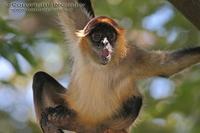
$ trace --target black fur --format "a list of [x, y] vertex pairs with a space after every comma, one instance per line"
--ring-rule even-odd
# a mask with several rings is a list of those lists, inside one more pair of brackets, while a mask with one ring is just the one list
[[60, 129], [59, 129], [55, 126], [49, 122], [47, 115], [44, 113], [42, 113], [41, 116], [40, 125], [42, 129], [43, 133], [65, 133]]
[[173, 57], [176, 58], [181, 57], [187, 55], [187, 56], [190, 55], [197, 55], [195, 54], [199, 55], [200, 53], [200, 47], [194, 47], [192, 48], [188, 48], [179, 50], [173, 53]]
[[[105, 23], [102, 23], [95, 25], [93, 29], [92, 30], [89, 35], [92, 42], [96, 45], [100, 45], [101, 42], [104, 37], [107, 37], [108, 40], [111, 45], [113, 46], [116, 41], [117, 31], [111, 26]], [[101, 33], [101, 38], [99, 42], [97, 42], [93, 41], [92, 37], [92, 33], [93, 34], [96, 33]]]
[[130, 97], [127, 101], [124, 102], [122, 106], [118, 112], [118, 113], [113, 116], [114, 120], [116, 118], [124, 118], [124, 119], [128, 118], [132, 118], [133, 120], [134, 121], [137, 117], [139, 114], [140, 110], [142, 106], [143, 101], [142, 97], [138, 96], [134, 96]]
[[79, 0], [77, 1], [81, 4], [83, 4], [83, 5], [89, 14], [93, 17], [95, 17], [94, 11], [93, 10], [92, 5], [90, 0]]
[[33, 80], [33, 95], [35, 107], [35, 109], [38, 114], [36, 114], [39, 121], [40, 121], [40, 125], [44, 133], [63, 133], [61, 129], [59, 129], [52, 124], [50, 122], [47, 117], [48, 116], [45, 112], [46, 108], [48, 108], [48, 106], [44, 98], [46, 95], [50, 101], [55, 105], [60, 104], [64, 104], [64, 102], [65, 102], [63, 98], [58, 96], [58, 94], [62, 94], [66, 92], [65, 88], [60, 85], [56, 80], [46, 73], [44, 72], [38, 72], [34, 75]]
[[142, 104], [142, 97], [138, 97], [134, 96], [130, 98], [129, 98], [123, 105], [121, 112], [121, 116], [123, 116], [125, 118], [130, 117], [130, 116], [134, 118], [138, 118], [137, 117], [140, 111]]

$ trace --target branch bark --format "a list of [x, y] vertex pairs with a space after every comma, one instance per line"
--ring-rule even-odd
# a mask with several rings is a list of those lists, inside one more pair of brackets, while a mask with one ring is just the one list
[[182, 12], [183, 15], [200, 30], [200, 0], [167, 0], [171, 3], [181, 12]]

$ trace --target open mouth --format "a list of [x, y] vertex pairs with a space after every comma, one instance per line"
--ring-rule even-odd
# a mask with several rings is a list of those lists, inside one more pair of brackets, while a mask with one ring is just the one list
[[109, 57], [110, 53], [111, 52], [107, 49], [104, 49], [100, 51], [100, 56], [104, 58], [105, 58]]
[[99, 54], [101, 60], [101, 64], [104, 65], [105, 65], [110, 61], [111, 57], [111, 52], [107, 49], [102, 49], [99, 53]]

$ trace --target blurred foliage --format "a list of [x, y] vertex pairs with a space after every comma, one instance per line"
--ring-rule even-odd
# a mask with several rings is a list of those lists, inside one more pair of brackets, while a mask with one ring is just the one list
[[[11, 77], [6, 80], [0, 79], [0, 93], [2, 88], [9, 88], [22, 89], [26, 88], [31, 89], [29, 85], [31, 81], [33, 73], [41, 69], [59, 78], [67, 74], [69, 64], [67, 48], [64, 42], [64, 37], [55, 19], [55, 14], [40, 11], [34, 12], [15, 13], [16, 17], [12, 17], [12, 13], [9, 9], [8, 3], [3, 0], [0, 10], [0, 59], [4, 59], [8, 61], [14, 69], [15, 73]], [[119, 23], [127, 29], [127, 36], [131, 41], [148, 49], [165, 49], [163, 50], [185, 47], [189, 47], [200, 44], [200, 34], [198, 30], [175, 9], [166, 1], [150, 0], [92, 0], [95, 11], [97, 15], [103, 15], [110, 16], [118, 20]], [[200, 97], [199, 87], [200, 89], [200, 67], [197, 66], [172, 78], [176, 85], [175, 92], [171, 96], [161, 99], [155, 99], [150, 95], [149, 86], [151, 83], [151, 79], [140, 83], [140, 87], [145, 99], [145, 104], [141, 115], [135, 127], [132, 129], [134, 133], [143, 133], [147, 132], [152, 133], [199, 133], [200, 129], [199, 125], [200, 119], [200, 104], [198, 101]], [[35, 133], [40, 132], [35, 123], [32, 107], [30, 110], [29, 117], [24, 121], [15, 118], [9, 109], [1, 106], [1, 100], [0, 102], [0, 133]], [[144, 26], [144, 22], [147, 18], [152, 16], [164, 7], [169, 8], [172, 12], [171, 17], [159, 28], [149, 29]], [[31, 69], [25, 72], [23, 70], [23, 65], [19, 60], [19, 55], [30, 65]], [[48, 60], [54, 60], [55, 56], [50, 53], [57, 50], [58, 58], [56, 63]], [[57, 67], [61, 64], [58, 70], [50, 69], [52, 64]], [[157, 18], [157, 22], [162, 21]], [[2, 72], [0, 65], [0, 73]]]
[[36, 64], [36, 62], [34, 58], [29, 49], [33, 43], [34, 42], [34, 38], [29, 37], [24, 34], [18, 32], [16, 29], [9, 26], [9, 22], [1, 18], [0, 19], [0, 36], [1, 34], [0, 43], [0, 56], [4, 57], [5, 58], [13, 65], [15, 69], [18, 74], [23, 74], [23, 72], [21, 71], [19, 63], [16, 56], [17, 53], [21, 54], [32, 66], [35, 66]]

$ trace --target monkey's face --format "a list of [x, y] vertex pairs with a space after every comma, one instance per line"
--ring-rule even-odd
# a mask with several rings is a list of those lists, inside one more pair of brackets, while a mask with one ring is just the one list
[[92, 57], [96, 62], [101, 64], [104, 65], [108, 64], [111, 61], [117, 38], [117, 33], [113, 27], [107, 24], [101, 23], [97, 25], [96, 25], [94, 29], [92, 29], [89, 35], [89, 38], [91, 46], [90, 45], [92, 52]]

